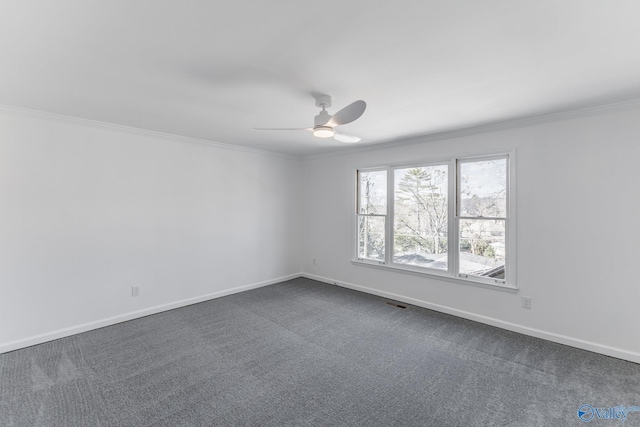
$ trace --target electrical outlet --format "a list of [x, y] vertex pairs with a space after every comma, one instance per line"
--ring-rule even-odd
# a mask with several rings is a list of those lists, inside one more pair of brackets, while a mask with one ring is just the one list
[[315, 267], [316, 263], [316, 258], [313, 258], [312, 261], [312, 263]]
[[140, 285], [133, 285], [131, 289], [131, 293], [132, 297], [136, 297], [139, 296], [140, 292]]
[[523, 296], [522, 299], [522, 307], [526, 309], [531, 309], [532, 307], [532, 298], [530, 297]]

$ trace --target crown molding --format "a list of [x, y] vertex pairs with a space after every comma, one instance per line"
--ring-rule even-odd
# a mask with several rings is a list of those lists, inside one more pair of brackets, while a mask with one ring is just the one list
[[145, 129], [88, 119], [54, 113], [15, 106], [0, 104], [0, 112], [55, 121], [64, 123], [122, 132], [135, 135], [144, 136], [168, 140], [177, 142], [201, 145], [217, 148], [271, 156], [289, 159], [300, 160], [300, 156], [277, 152], [258, 149], [244, 146], [222, 143], [214, 141], [161, 132]]
[[0, 112], [26, 116], [91, 127], [116, 131], [185, 143], [204, 145], [211, 147], [271, 156], [295, 160], [307, 160], [327, 158], [349, 154], [380, 150], [395, 147], [419, 144], [510, 129], [520, 128], [539, 124], [585, 117], [619, 111], [640, 108], [640, 98], [593, 106], [577, 108], [501, 121], [446, 131], [425, 134], [399, 139], [391, 139], [360, 147], [352, 147], [345, 149], [339, 148], [323, 153], [303, 155], [297, 155], [230, 144], [122, 125], [54, 113], [22, 107], [0, 104]]
[[303, 156], [303, 160], [309, 160], [333, 157], [342, 155], [382, 150], [394, 147], [413, 145], [487, 133], [510, 129], [514, 129], [541, 124], [586, 117], [614, 112], [640, 108], [640, 99], [633, 99], [623, 101], [587, 107], [578, 108], [518, 118], [446, 131], [427, 134], [398, 139], [391, 139], [368, 145], [341, 150], [333, 150], [328, 152]]

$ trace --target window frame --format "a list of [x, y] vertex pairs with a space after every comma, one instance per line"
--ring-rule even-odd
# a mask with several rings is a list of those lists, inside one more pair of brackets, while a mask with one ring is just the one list
[[[453, 247], [449, 235], [453, 231], [449, 213], [454, 205], [451, 196], [452, 181], [450, 159], [445, 160], [415, 163], [396, 165], [389, 167], [388, 178], [388, 199], [387, 201], [390, 219], [389, 234], [389, 253], [388, 264], [394, 268], [439, 276], [448, 276], [452, 274], [451, 251]], [[447, 209], [448, 213], [447, 218], [447, 254], [448, 256], [447, 269], [439, 269], [399, 263], [393, 261], [393, 254], [395, 241], [394, 237], [395, 217], [395, 170], [439, 166], [447, 166]]]
[[[456, 251], [454, 271], [457, 276], [462, 279], [470, 279], [474, 281], [491, 285], [506, 285], [511, 266], [510, 257], [508, 251], [510, 247], [509, 239], [510, 217], [511, 212], [510, 205], [510, 195], [511, 191], [510, 184], [510, 160], [507, 154], [476, 157], [459, 158], [455, 160], [456, 187], [454, 191], [456, 200], [453, 214], [454, 218]], [[499, 220], [505, 222], [505, 279], [488, 278], [480, 276], [471, 276], [467, 274], [460, 273], [460, 259], [459, 255], [460, 241], [460, 222], [465, 219], [474, 220]], [[482, 217], [464, 216], [460, 215], [461, 205], [460, 201], [461, 179], [461, 163], [467, 163], [504, 159], [506, 159], [505, 178], [506, 182], [505, 209], [506, 207], [505, 217]]]
[[[515, 149], [509, 150], [495, 150], [473, 154], [443, 158], [434, 158], [374, 167], [355, 168], [355, 218], [352, 239], [354, 246], [352, 253], [352, 264], [370, 266], [426, 277], [430, 277], [470, 285], [500, 290], [517, 291], [516, 274], [516, 248], [515, 159]], [[466, 218], [459, 216], [460, 163], [500, 159], [506, 159], [506, 218], [496, 218], [505, 221], [505, 279], [499, 279], [459, 274], [460, 248], [459, 221]], [[447, 165], [448, 180], [447, 187], [447, 206], [448, 210], [447, 221], [447, 241], [448, 261], [446, 270], [405, 264], [394, 262], [395, 194], [395, 171], [401, 169], [436, 166]], [[359, 172], [387, 171], [387, 197], [385, 221], [385, 261], [358, 258], [358, 237], [357, 226], [359, 215]], [[475, 216], [470, 219], [480, 219]], [[492, 216], [485, 219], [494, 219]]]
[[[389, 172], [387, 167], [374, 167], [372, 168], [364, 168], [356, 169], [355, 212], [354, 231], [355, 229], [355, 246], [354, 259], [362, 263], [378, 265], [382, 265], [386, 264], [389, 245], [389, 232], [388, 228], [389, 216], [389, 206], [388, 202], [389, 188]], [[386, 208], [386, 214], [366, 214], [360, 213], [361, 200], [360, 199], [360, 172], [379, 172], [381, 171], [386, 171], [386, 177], [387, 193], [386, 195], [387, 199], [385, 204]], [[384, 260], [377, 260], [373, 258], [359, 258], [359, 238], [358, 234], [359, 226], [359, 219], [363, 217], [384, 218], [384, 240], [385, 238], [384, 245], [385, 256]]]

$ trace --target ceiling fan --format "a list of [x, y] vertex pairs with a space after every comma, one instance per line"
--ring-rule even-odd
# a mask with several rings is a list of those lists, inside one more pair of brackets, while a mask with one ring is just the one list
[[336, 131], [335, 127], [353, 122], [363, 114], [366, 108], [366, 103], [361, 100], [356, 101], [343, 108], [333, 115], [329, 115], [326, 109], [331, 107], [331, 97], [328, 95], [316, 95], [316, 106], [323, 108], [319, 114], [315, 116], [313, 128], [254, 128], [257, 130], [301, 130], [312, 131], [315, 137], [326, 138], [332, 137], [339, 142], [350, 143], [355, 143], [361, 141], [361, 138]]

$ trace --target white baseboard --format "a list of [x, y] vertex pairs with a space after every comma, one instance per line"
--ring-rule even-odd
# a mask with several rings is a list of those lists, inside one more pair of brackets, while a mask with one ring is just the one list
[[58, 339], [84, 332], [108, 326], [146, 316], [214, 299], [241, 292], [266, 286], [284, 281], [301, 277], [301, 273], [296, 273], [290, 275], [219, 291], [195, 297], [151, 307], [136, 311], [78, 325], [49, 332], [5, 343], [0, 343], [0, 354]]
[[368, 287], [339, 281], [324, 277], [306, 273], [301, 273], [302, 277], [367, 293], [399, 301], [466, 319], [535, 337], [585, 350], [633, 362], [640, 363], [640, 353], [630, 351], [563, 335], [528, 327], [494, 318], [476, 314], [442, 305]]
[[53, 340], [104, 327], [146, 316], [237, 293], [266, 286], [284, 281], [302, 277], [395, 300], [489, 325], [558, 343], [637, 363], [640, 363], [640, 354], [626, 350], [520, 325], [490, 317], [476, 314], [462, 310], [364, 286], [340, 281], [307, 273], [296, 273], [290, 275], [228, 289], [216, 292], [152, 307], [70, 327], [22, 339], [0, 344], [0, 354], [39, 344]]

